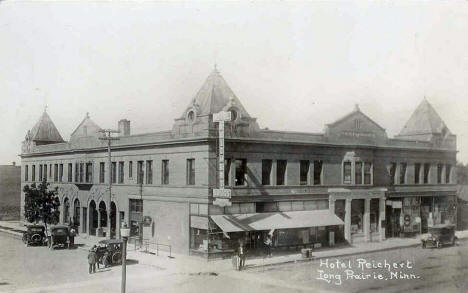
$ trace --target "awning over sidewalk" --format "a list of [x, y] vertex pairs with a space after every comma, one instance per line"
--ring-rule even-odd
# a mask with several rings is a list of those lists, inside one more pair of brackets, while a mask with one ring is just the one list
[[259, 231], [263, 230], [280, 229], [300, 228], [339, 225], [344, 225], [342, 220], [328, 210], [315, 210], [313, 211], [276, 212], [268, 213], [234, 214], [230, 215], [214, 215], [210, 216], [215, 223], [225, 232]]

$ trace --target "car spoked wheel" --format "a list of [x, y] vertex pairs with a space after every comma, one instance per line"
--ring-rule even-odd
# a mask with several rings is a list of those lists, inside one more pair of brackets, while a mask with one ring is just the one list
[[120, 252], [119, 254], [118, 252], [114, 254], [113, 253], [112, 260], [112, 264], [121, 264], [122, 260], [122, 256]]
[[31, 237], [32, 242], [37, 243], [39, 243], [40, 242], [42, 238], [41, 235], [37, 234], [33, 234]]

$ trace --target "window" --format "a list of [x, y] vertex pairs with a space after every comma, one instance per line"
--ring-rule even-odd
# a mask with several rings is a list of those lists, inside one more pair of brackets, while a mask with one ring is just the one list
[[437, 183], [440, 184], [442, 183], [442, 175], [443, 165], [441, 164], [437, 164]]
[[236, 159], [235, 162], [235, 186], [242, 186], [246, 184], [247, 166], [247, 160], [245, 159]]
[[122, 162], [119, 162], [119, 172], [118, 170], [119, 174], [118, 183], [120, 183], [120, 184], [124, 183], [124, 162], [120, 161]]
[[58, 164], [54, 164], [54, 182], [57, 182], [58, 180]]
[[111, 167], [111, 177], [112, 183], [116, 183], [116, 162], [112, 162]]
[[323, 165], [322, 161], [316, 160], [318, 161], [314, 161], [314, 167], [313, 165], [314, 171], [314, 185], [321, 185], [322, 183], [322, 173]]
[[400, 163], [399, 178], [400, 176], [399, 180], [399, 184], [406, 184], [406, 176], [407, 164], [405, 163]]
[[354, 122], [355, 129], [360, 129], [361, 127], [361, 121], [359, 119], [355, 119]]
[[133, 236], [139, 236], [141, 231], [140, 227], [143, 220], [143, 201], [139, 199], [130, 199], [129, 202], [129, 208], [130, 216], [129, 214], [130, 226], [130, 235]]
[[343, 183], [346, 184], [351, 184], [351, 170], [352, 172], [351, 162], [344, 162], [343, 169]]
[[73, 178], [73, 170], [72, 163], [68, 163], [68, 182], [72, 182]]
[[363, 176], [362, 178], [363, 170], [363, 166], [362, 162], [355, 162], [355, 184], [363, 184]]
[[423, 182], [424, 184], [428, 184], [429, 182], [429, 175], [430, 165], [429, 163], [425, 163], [424, 166], [424, 168], [423, 173], [424, 171], [423, 178]]
[[307, 185], [309, 182], [309, 172], [310, 164], [308, 160], [301, 160], [300, 163], [300, 185]]
[[63, 180], [63, 166], [64, 168], [63, 164], [60, 164], [59, 167], [59, 182], [62, 182]]
[[372, 184], [372, 163], [368, 162], [365, 162], [364, 165], [364, 184]]
[[276, 176], [277, 182], [276, 180], [276, 185], [285, 185], [286, 177], [287, 161], [285, 160], [277, 160], [277, 172]]
[[187, 159], [187, 168], [186, 173], [187, 179], [186, 177], [187, 185], [195, 185], [195, 159]]
[[153, 182], [153, 167], [152, 165], [153, 161], [151, 160], [147, 160], [146, 163], [146, 184], [152, 184]]
[[451, 165], [449, 164], [446, 165], [445, 178], [445, 182], [446, 184], [450, 184], [451, 183], [450, 179], [451, 171]]
[[43, 166], [44, 170], [43, 172], [43, 176], [42, 180], [46, 180], [47, 182], [47, 173], [48, 175], [47, 170], [47, 164], [44, 164]]
[[105, 181], [105, 164], [104, 162], [100, 162], [99, 180], [99, 183], [104, 183]]
[[144, 178], [143, 169], [143, 163], [145, 162], [141, 161], [138, 161], [137, 164], [137, 183], [139, 184], [143, 184], [143, 176]]
[[272, 164], [272, 160], [268, 160], [268, 159], [266, 160], [262, 160], [262, 185], [270, 185], [271, 183], [271, 176]]
[[42, 181], [42, 178], [43, 166], [41, 163], [39, 166], [39, 181]]
[[75, 180], [73, 181], [78, 182], [79, 182], [79, 163], [75, 163]]
[[84, 175], [84, 163], [80, 163], [79, 166], [79, 182], [83, 182], [84, 178], [83, 179]]
[[231, 163], [231, 159], [225, 159], [224, 169], [225, 167], [224, 174], [224, 180], [225, 186], [229, 186], [230, 182], [230, 173]]
[[128, 174], [129, 178], [133, 178], [133, 162], [131, 161], [129, 161], [129, 165]]
[[396, 163], [392, 162], [390, 165], [389, 170], [390, 180], [390, 184], [393, 185], [396, 183]]
[[52, 178], [52, 164], [50, 164], [49, 167], [49, 178]]
[[93, 181], [93, 164], [89, 162], [90, 163], [86, 163], [85, 169], [85, 177], [86, 183], [92, 183]]
[[28, 181], [28, 165], [25, 165], [25, 166], [24, 181]]
[[32, 166], [32, 171], [31, 169], [32, 173], [31, 171], [32, 175], [32, 181], [35, 181], [36, 180], [35, 175], [36, 175], [35, 172], [36, 171], [35, 168], [37, 166], [33, 165]]
[[161, 178], [161, 184], [165, 185], [169, 184], [169, 160], [162, 160]]
[[413, 168], [415, 168], [414, 181], [415, 184], [420, 184], [420, 180], [421, 164], [419, 163], [415, 163], [415, 167]]

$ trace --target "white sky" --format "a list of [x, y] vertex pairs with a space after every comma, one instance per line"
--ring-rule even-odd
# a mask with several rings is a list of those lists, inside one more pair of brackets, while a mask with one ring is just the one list
[[355, 103], [359, 103], [361, 110], [386, 129], [389, 136], [396, 135], [425, 95], [458, 139], [459, 160], [468, 163], [468, 2], [404, 2], [368, 3], [360, 1], [335, 3], [250, 3], [156, 3], [142, 2], [124, 3], [96, 2], [0, 2], [0, 164], [20, 163], [21, 142], [40, 116], [47, 103], [49, 114], [66, 141], [88, 111], [92, 119], [103, 128], [116, 128], [118, 119], [131, 119], [133, 134], [171, 129], [174, 118], [179, 117], [213, 68], [214, 62], [250, 114], [257, 118], [261, 127], [294, 131], [321, 132], [326, 123], [330, 123], [351, 111]]

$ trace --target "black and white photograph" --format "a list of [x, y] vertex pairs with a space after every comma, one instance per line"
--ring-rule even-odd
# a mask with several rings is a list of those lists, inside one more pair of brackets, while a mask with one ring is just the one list
[[0, 292], [23, 293], [221, 293], [343, 292], [358, 293], [468, 292], [468, 1], [31, 1], [0, 0]]

